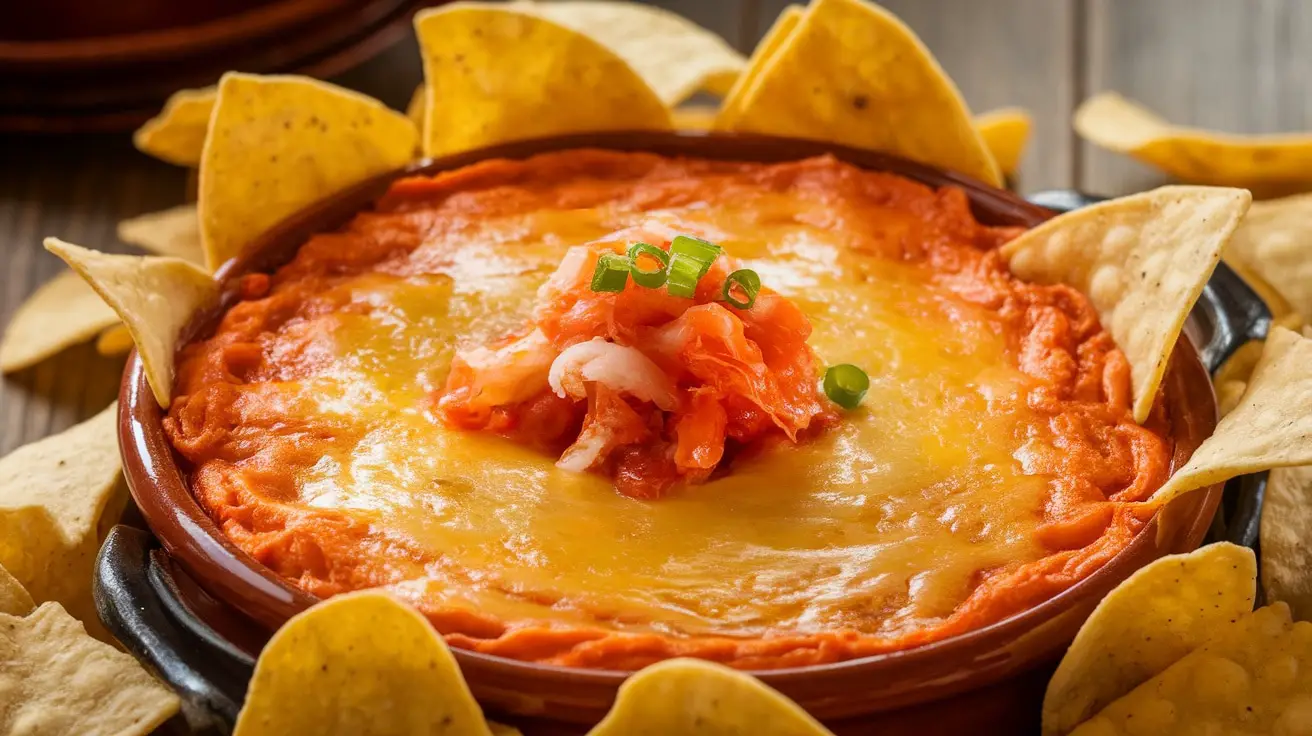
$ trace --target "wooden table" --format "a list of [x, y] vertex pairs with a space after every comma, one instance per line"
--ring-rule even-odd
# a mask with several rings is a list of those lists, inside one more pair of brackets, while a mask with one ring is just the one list
[[[1022, 105], [1033, 112], [1037, 124], [1019, 179], [1023, 191], [1072, 186], [1110, 195], [1138, 190], [1161, 182], [1151, 170], [1079, 142], [1068, 122], [1077, 103], [1094, 92], [1111, 88], [1149, 105], [1174, 121], [1241, 132], [1269, 132], [1312, 129], [1312, 88], [1305, 73], [1312, 61], [1312, 0], [885, 0], [885, 5], [905, 19], [938, 56], [976, 112], [1004, 105]], [[29, 293], [63, 267], [39, 245], [46, 234], [104, 250], [128, 250], [114, 239], [114, 224], [122, 218], [180, 203], [184, 193], [184, 172], [134, 152], [126, 135], [73, 138], [8, 138], [0, 143], [0, 323], [6, 321]], [[68, 426], [104, 408], [114, 398], [122, 359], [102, 358], [84, 344], [28, 370], [5, 377], [0, 387], [0, 453]], [[662, 4], [713, 29], [748, 51], [786, 0], [666, 0]], [[416, 50], [410, 41], [337, 80], [402, 108], [420, 77]]]

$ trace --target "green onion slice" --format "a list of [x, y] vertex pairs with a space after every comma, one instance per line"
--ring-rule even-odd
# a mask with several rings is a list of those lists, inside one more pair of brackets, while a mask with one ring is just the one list
[[[635, 242], [629, 247], [628, 256], [631, 263], [630, 270], [634, 282], [641, 286], [649, 288], [658, 288], [665, 284], [667, 279], [667, 269], [670, 259], [670, 255], [660, 248], [644, 242]], [[658, 267], [652, 270], [644, 269], [642, 265], [644, 255], [657, 261]]]
[[[759, 276], [755, 271], [748, 269], [740, 269], [730, 274], [725, 280], [723, 290], [723, 299], [732, 306], [741, 309], [749, 309], [753, 306], [761, 287], [761, 282]], [[735, 293], [735, 285], [746, 296], [745, 300], [738, 299]]]
[[595, 292], [620, 292], [624, 290], [630, 273], [630, 261], [627, 256], [610, 253], [599, 256], [591, 283], [591, 289]]
[[720, 246], [686, 235], [678, 235], [671, 241], [671, 256], [683, 256], [701, 264], [698, 278], [705, 275], [723, 250]]
[[823, 381], [823, 389], [826, 395], [830, 400], [848, 410], [855, 409], [863, 400], [869, 388], [870, 383], [868, 375], [859, 367], [849, 364], [832, 365], [826, 370]]
[[676, 253], [671, 256], [668, 271], [667, 292], [673, 296], [690, 299], [695, 297], [697, 285], [703, 272], [701, 262], [687, 255]]

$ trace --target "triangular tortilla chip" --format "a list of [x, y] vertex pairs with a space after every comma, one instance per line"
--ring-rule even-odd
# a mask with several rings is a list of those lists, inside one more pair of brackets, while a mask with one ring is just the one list
[[214, 86], [198, 89], [184, 89], [173, 94], [166, 102], [160, 113], [141, 126], [133, 135], [133, 142], [137, 149], [147, 154], [176, 165], [190, 167], [198, 166], [211, 114], [218, 93]]
[[[1304, 194], [1279, 199], [1255, 202], [1242, 222], [1225, 254], [1225, 259], [1240, 270], [1255, 273], [1277, 290], [1282, 298], [1306, 320], [1312, 320], [1312, 194]], [[1267, 299], [1275, 317], [1281, 317]]]
[[14, 313], [0, 341], [0, 372], [8, 373], [32, 366], [73, 345], [88, 341], [102, 331], [118, 322], [118, 318], [82, 280], [72, 273], [62, 272], [40, 287]]
[[799, 5], [789, 5], [782, 10], [764, 36], [756, 45], [746, 67], [725, 96], [713, 125], [713, 129], [728, 131], [736, 128], [743, 114], [745, 102], [750, 92], [773, 57], [784, 44], [802, 19], [804, 9]]
[[664, 130], [672, 127], [667, 108], [640, 75], [619, 56], [591, 37], [533, 14], [507, 7], [457, 3], [420, 12], [414, 20], [424, 64], [427, 94], [424, 151], [427, 156], [439, 156], [517, 140], [566, 134], [613, 130]]
[[1312, 700], [1312, 679], [1306, 675], [1312, 667], [1312, 622], [1292, 622], [1287, 605], [1277, 603], [1246, 614], [1220, 628], [1208, 642], [1114, 702], [1073, 732], [1074, 736], [1142, 735], [1147, 736], [1249, 736], [1289, 736], [1308, 733]]
[[1164, 504], [1178, 495], [1241, 475], [1282, 467], [1312, 465], [1312, 340], [1282, 327], [1273, 327], [1240, 403], [1220, 421], [1212, 435], [1200, 445], [1186, 465], [1175, 473], [1149, 500], [1155, 504]]
[[270, 640], [260, 655], [233, 736], [282, 736], [286, 734], [404, 736], [427, 734], [446, 736], [490, 736], [491, 732], [445, 643], [424, 617], [412, 608], [379, 591], [364, 591], [333, 597], [290, 619]]
[[532, 13], [595, 39], [624, 59], [648, 84], [668, 107], [674, 107], [702, 89], [721, 96], [729, 89], [746, 65], [744, 57], [718, 35], [673, 12], [641, 3], [585, 0], [564, 0], [557, 2], [511, 2], [514, 9]]
[[321, 199], [371, 177], [400, 168], [413, 158], [419, 134], [409, 119], [369, 97], [302, 76], [258, 76], [228, 72], [222, 79], [200, 166], [199, 218], [207, 268], [213, 271], [274, 225]]
[[159, 211], [141, 215], [118, 222], [117, 237], [123, 242], [143, 249], [157, 255], [177, 257], [203, 266], [205, 260], [201, 242], [199, 221], [196, 204], [186, 204]]
[[126, 494], [119, 482], [120, 464], [116, 431], [117, 405], [112, 405], [96, 416], [61, 433], [21, 447], [0, 460], [0, 563], [37, 602], [57, 601], [100, 633], [91, 594], [93, 563], [104, 535], [126, 505]]
[[58, 603], [47, 603], [25, 617], [0, 614], [0, 733], [60, 736], [146, 736], [178, 712], [180, 704], [178, 698], [149, 674], [130, 656], [92, 638]]
[[1029, 137], [1032, 125], [1032, 119], [1028, 111], [1022, 108], [1011, 107], [998, 109], [979, 114], [974, 118], [973, 123], [981, 137], [1003, 174], [1012, 174], [1019, 168], [1021, 157]]
[[1003, 177], [971, 121], [969, 110], [955, 85], [914, 32], [889, 12], [863, 0], [815, 0], [748, 90], [740, 114], [730, 130], [814, 139], [889, 153], [970, 176], [1000, 187]]
[[6, 614], [14, 616], [25, 616], [33, 610], [35, 603], [30, 595], [17, 579], [12, 576], [4, 567], [0, 565], [0, 614]]
[[1192, 553], [1163, 557], [1138, 570], [1102, 599], [1080, 630], [1049, 682], [1043, 705], [1043, 736], [1061, 736], [1207, 641], [1220, 628], [1251, 610], [1256, 592], [1256, 558], [1250, 549], [1222, 542], [1206, 546]]
[[1113, 92], [1103, 92], [1083, 102], [1074, 114], [1073, 125], [1080, 136], [1101, 147], [1130, 156], [1160, 169], [1184, 182], [1253, 188], [1268, 185], [1312, 182], [1312, 133], [1253, 135], [1229, 134], [1173, 125], [1146, 108]]
[[1221, 253], [1252, 199], [1245, 190], [1174, 186], [1112, 200], [1055, 217], [1003, 246], [1011, 271], [1021, 279], [1044, 284], [1065, 283], [1088, 295], [1098, 314], [1131, 365], [1135, 420], [1142, 422], [1148, 417], [1172, 352], [1187, 317], [1220, 258]]
[[178, 258], [104, 254], [48, 237], [44, 246], [68, 263], [118, 314], [138, 347], [152, 391], [161, 406], [168, 408], [174, 373], [174, 355], [179, 334], [197, 311], [218, 299], [218, 286], [211, 276], [198, 266]]
[[773, 736], [833, 736], [830, 732], [795, 703], [750, 675], [715, 663], [692, 659], [672, 659], [646, 667], [621, 684], [616, 702], [605, 718], [587, 736], [626, 736], [640, 733], [691, 736], [727, 736], [731, 734], [769, 734]]

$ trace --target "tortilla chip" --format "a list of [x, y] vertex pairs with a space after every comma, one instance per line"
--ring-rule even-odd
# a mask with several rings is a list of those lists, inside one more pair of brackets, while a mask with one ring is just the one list
[[[1273, 200], [1254, 202], [1225, 253], [1226, 260], [1244, 273], [1254, 273], [1270, 284], [1304, 320], [1312, 320], [1312, 193]], [[1275, 306], [1267, 299], [1275, 317]]]
[[414, 21], [423, 57], [427, 91], [424, 154], [439, 156], [522, 139], [606, 130], [670, 129], [669, 111], [640, 75], [620, 57], [590, 37], [531, 13], [505, 6], [457, 3], [420, 12]]
[[[1219, 369], [1213, 381], [1215, 388], [1219, 415], [1225, 417], [1238, 406], [1247, 388], [1249, 378], [1263, 349], [1264, 341], [1253, 340], [1240, 347]], [[1292, 313], [1283, 318], [1275, 320], [1271, 324], [1293, 330], [1302, 327], [1300, 316]]]
[[421, 146], [425, 136], [423, 132], [424, 128], [424, 120], [426, 112], [426, 91], [425, 87], [421, 82], [416, 88], [406, 108], [406, 115], [420, 132]]
[[1248, 614], [1221, 629], [1208, 644], [1192, 652], [1104, 709], [1098, 716], [1074, 731], [1075, 736], [1094, 736], [1151, 734], [1155, 736], [1196, 736], [1208, 734], [1271, 734], [1282, 736], [1308, 733], [1312, 725], [1312, 681], [1306, 674], [1312, 666], [1312, 622], [1292, 623], [1287, 606], [1276, 604]]
[[176, 696], [144, 670], [131, 656], [88, 636], [84, 628], [57, 603], [46, 603], [25, 617], [0, 614], [0, 705], [0, 734], [146, 736], [178, 712], [180, 704]]
[[1230, 380], [1228, 381], [1214, 381], [1217, 404], [1218, 416], [1224, 417], [1238, 406], [1247, 387], [1246, 381], [1238, 380]]
[[25, 301], [13, 315], [0, 342], [0, 372], [9, 373], [32, 366], [73, 345], [88, 341], [105, 329], [117, 323], [118, 318], [82, 280], [72, 273], [63, 272], [44, 284]]
[[173, 164], [189, 167], [198, 166], [211, 115], [218, 92], [214, 86], [197, 89], [184, 89], [173, 94], [166, 102], [161, 112], [141, 126], [133, 135], [134, 146], [142, 152]]
[[789, 5], [782, 10], [764, 36], [755, 47], [746, 67], [725, 96], [713, 125], [713, 129], [729, 131], [737, 128], [743, 115], [744, 105], [749, 93], [755, 86], [763, 71], [789, 38], [803, 17], [804, 9], [799, 5]]
[[1138, 570], [1107, 595], [1082, 626], [1049, 683], [1043, 704], [1042, 731], [1045, 736], [1064, 735], [1108, 704], [1143, 683], [1202, 644], [1220, 627], [1251, 611], [1256, 590], [1256, 559], [1251, 549], [1227, 543], [1207, 545], [1191, 553], [1163, 557]]
[[[1262, 584], [1266, 600], [1270, 602], [1280, 601], [1289, 604], [1296, 620], [1312, 619], [1312, 550], [1306, 542], [1312, 537], [1312, 466], [1275, 468], [1270, 471], [1261, 507], [1260, 530]], [[1312, 328], [1304, 328], [1304, 337], [1312, 337]]]
[[220, 81], [219, 92], [200, 166], [199, 212], [201, 240], [210, 272], [237, 255], [259, 235], [310, 204], [368, 178], [397, 169], [412, 159], [419, 135], [409, 119], [369, 97], [302, 76], [258, 76], [228, 72]]
[[1262, 506], [1260, 526], [1262, 582], [1267, 601], [1285, 601], [1293, 610], [1296, 619], [1307, 620], [1312, 617], [1312, 547], [1307, 543], [1312, 536], [1312, 465], [1274, 469], [1270, 472]]
[[711, 106], [703, 105], [688, 105], [676, 109], [671, 112], [672, 120], [675, 128], [679, 130], [708, 130], [713, 127], [717, 113], [717, 109]]
[[107, 357], [114, 357], [124, 355], [131, 351], [134, 346], [130, 331], [124, 325], [118, 324], [103, 331], [97, 338], [95, 346], [98, 354]]
[[692, 659], [671, 659], [649, 666], [630, 677], [621, 685], [616, 702], [605, 718], [589, 732], [589, 736], [628, 736], [632, 734], [679, 734], [683, 736], [728, 736], [732, 734], [769, 734], [773, 736], [833, 736], [830, 732], [795, 703], [750, 675], [715, 663]]
[[746, 59], [721, 37], [677, 14], [664, 9], [634, 2], [563, 0], [558, 2], [516, 2], [509, 4], [517, 11], [528, 12], [588, 36], [608, 47], [642, 77], [668, 107], [674, 107], [701, 90], [722, 96], [728, 91], [746, 65]]
[[1312, 340], [1282, 327], [1273, 327], [1239, 405], [1219, 422], [1213, 434], [1199, 446], [1187, 464], [1158, 489], [1149, 500], [1155, 504], [1163, 504], [1178, 495], [1241, 475], [1277, 468], [1312, 464], [1312, 363]]
[[167, 409], [170, 399], [174, 373], [174, 354], [179, 333], [196, 312], [218, 299], [218, 286], [211, 276], [198, 266], [178, 258], [105, 254], [68, 243], [55, 238], [46, 238], [45, 248], [58, 256], [91, 285], [122, 319], [141, 355], [148, 381], [159, 404]]
[[102, 539], [124, 508], [128, 497], [119, 482], [120, 462], [116, 431], [117, 407], [113, 404], [98, 415], [63, 432], [18, 448], [0, 460], [0, 566], [4, 567], [37, 602], [57, 601], [101, 634], [91, 596], [92, 567]]
[[973, 122], [987, 148], [993, 157], [1002, 173], [1008, 175], [1017, 171], [1023, 152], [1031, 131], [1032, 119], [1028, 111], [1022, 108], [1012, 107], [998, 109], [977, 115]]
[[1244, 344], [1235, 351], [1217, 371], [1214, 377], [1214, 382], [1218, 384], [1233, 381], [1246, 383], [1260, 359], [1265, 343], [1259, 339]]
[[233, 736], [281, 736], [285, 734], [409, 736], [413, 734], [489, 736], [490, 731], [447, 646], [425, 618], [414, 609], [379, 591], [361, 591], [331, 598], [288, 620], [260, 653], [245, 703], [233, 732]]
[[1074, 128], [1081, 137], [1105, 149], [1125, 154], [1160, 169], [1184, 182], [1254, 188], [1268, 185], [1312, 182], [1312, 134], [1245, 135], [1221, 133], [1171, 124], [1146, 108], [1113, 92], [1103, 92], [1080, 104], [1074, 116]]
[[[1213, 381], [1216, 393], [1219, 414], [1224, 417], [1237, 407], [1247, 387], [1247, 383], [1262, 354], [1264, 340], [1252, 340], [1241, 346], [1218, 368]], [[1273, 317], [1271, 325], [1293, 330], [1303, 329], [1303, 318], [1297, 313], [1292, 311], [1284, 300], [1263, 280], [1236, 268], [1237, 273], [1254, 289], [1267, 305]]]
[[12, 576], [4, 567], [0, 565], [0, 614], [7, 614], [13, 616], [25, 616], [33, 610], [35, 603], [30, 595], [17, 579]]
[[1252, 199], [1245, 190], [1174, 186], [1108, 201], [1057, 216], [1002, 246], [1013, 273], [1028, 282], [1069, 284], [1089, 296], [1102, 321], [1131, 365], [1135, 420], [1142, 423], [1150, 413], [1170, 357], [1185, 320], [1218, 262], [1221, 253]]
[[891, 13], [863, 0], [815, 0], [747, 91], [736, 121], [727, 129], [766, 134], [815, 139], [884, 152], [964, 174], [1000, 187], [1003, 176], [971, 121], [969, 110], [954, 84], [917, 36]]
[[[1267, 306], [1273, 319], [1279, 320], [1296, 313], [1288, 300], [1265, 279], [1241, 260], [1233, 257], [1236, 249], [1234, 243], [1241, 238], [1248, 219], [1252, 213], [1253, 208], [1251, 205], [1249, 213], [1241, 224], [1223, 256], [1223, 260], [1262, 300]], [[1292, 326], [1284, 324], [1291, 329], [1301, 328], [1301, 323]], [[1254, 207], [1261, 202], [1253, 202]]]
[[170, 256], [203, 265], [205, 260], [201, 243], [200, 228], [196, 205], [186, 204], [120, 221], [117, 228], [118, 239], [125, 243], [141, 248], [156, 255]]

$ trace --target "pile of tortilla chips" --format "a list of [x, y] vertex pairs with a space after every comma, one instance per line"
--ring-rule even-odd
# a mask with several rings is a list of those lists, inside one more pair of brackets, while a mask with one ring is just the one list
[[[1312, 318], [1312, 192], [1312, 133], [1257, 135], [1230, 134], [1171, 124], [1146, 108], [1109, 91], [1086, 100], [1075, 113], [1074, 127], [1082, 137], [1110, 151], [1126, 154], [1184, 182], [1243, 186], [1258, 194], [1305, 192], [1253, 203], [1221, 257], [1263, 298], [1273, 315], [1273, 332], [1284, 344]], [[1271, 471], [1261, 517], [1262, 580], [1268, 599], [1287, 601], [1298, 618], [1312, 617], [1312, 555], [1306, 551], [1312, 535], [1312, 467], [1283, 467]], [[1236, 352], [1214, 378], [1221, 412], [1229, 417], [1237, 412], [1266, 355], [1262, 342], [1253, 342]], [[1245, 430], [1259, 440], [1268, 426], [1291, 419], [1283, 406], [1270, 405], [1261, 413], [1239, 416]], [[1169, 494], [1209, 476], [1188, 468], [1158, 493]], [[1308, 371], [1306, 356], [1290, 365], [1290, 376], [1300, 377]]]
[[[210, 88], [178, 92], [133, 139], [142, 152], [197, 170], [197, 202], [121, 222], [118, 236], [151, 256], [108, 255], [50, 238], [45, 246], [73, 268], [41, 288], [19, 309], [0, 343], [0, 371], [21, 370], [75, 343], [93, 339], [106, 354], [137, 347], [157, 402], [170, 404], [175, 342], [189, 320], [219, 296], [213, 273], [289, 216], [324, 197], [428, 155], [440, 155], [538, 136], [608, 130], [708, 129], [800, 137], [887, 152], [998, 184], [1017, 167], [1031, 122], [1023, 110], [1009, 109], [972, 117], [955, 86], [914, 33], [888, 12], [863, 0], [817, 0], [785, 9], [749, 59], [679, 16], [636, 3], [455, 3], [416, 16], [426, 78], [405, 115], [357, 93], [303, 77], [228, 74]], [[1132, 384], [1124, 388], [1139, 422], [1149, 416], [1185, 319], [1219, 259], [1230, 260], [1277, 308], [1270, 340], [1245, 347], [1219, 376], [1228, 413], [1215, 432], [1147, 504], [1154, 505], [1236, 475], [1273, 468], [1263, 521], [1262, 583], [1269, 601], [1288, 601], [1252, 614], [1257, 565], [1249, 551], [1222, 544], [1148, 565], [1105, 599], [1076, 639], [1052, 681], [1043, 715], [1045, 733], [1196, 732], [1207, 726], [1293, 733], [1308, 729], [1312, 686], [1299, 670], [1312, 665], [1312, 625], [1290, 623], [1289, 611], [1312, 616], [1312, 557], [1302, 544], [1312, 530], [1312, 339], [1293, 332], [1312, 311], [1312, 259], [1304, 256], [1310, 201], [1302, 197], [1253, 205], [1243, 188], [1167, 187], [1061, 216], [1009, 243], [1001, 253], [1022, 279], [1073, 285], [1087, 293], [1131, 365]], [[177, 711], [179, 702], [128, 657], [89, 635], [66, 610], [103, 639], [90, 599], [91, 563], [102, 539], [125, 505], [111, 407], [87, 422], [0, 459], [0, 733], [146, 734]], [[486, 720], [440, 635], [417, 612], [381, 592], [361, 592], [326, 601], [287, 622], [260, 656], [236, 734], [507, 734], [515, 730]], [[821, 736], [830, 732], [793, 703], [748, 675], [705, 662], [672, 659], [635, 673], [593, 735], [764, 733]], [[1217, 172], [1170, 164], [1198, 182], [1244, 185], [1303, 177], [1302, 140], [1218, 141], [1167, 125], [1123, 101], [1103, 99], [1083, 108], [1076, 125], [1087, 136], [1150, 161], [1204, 143], [1221, 152]], [[678, 107], [697, 91], [725, 96], [722, 105]]]
[[22, 447], [0, 460], [0, 734], [148, 734], [180, 709], [178, 699], [149, 675], [132, 657], [117, 650], [97, 618], [91, 596], [93, 564], [101, 543], [128, 499], [121, 481], [116, 433], [117, 407], [112, 405], [93, 418], [62, 433]]
[[1305, 673], [1312, 664], [1312, 623], [1292, 620], [1289, 605], [1279, 601], [1252, 612], [1258, 568], [1251, 549], [1218, 542], [1186, 555], [1165, 556], [1135, 573], [1103, 599], [1081, 630], [1049, 684], [1043, 707], [1042, 726], [1044, 736], [1138, 734], [1180, 735], [1210, 733], [1289, 734], [1307, 733], [1312, 727], [1312, 682]]

